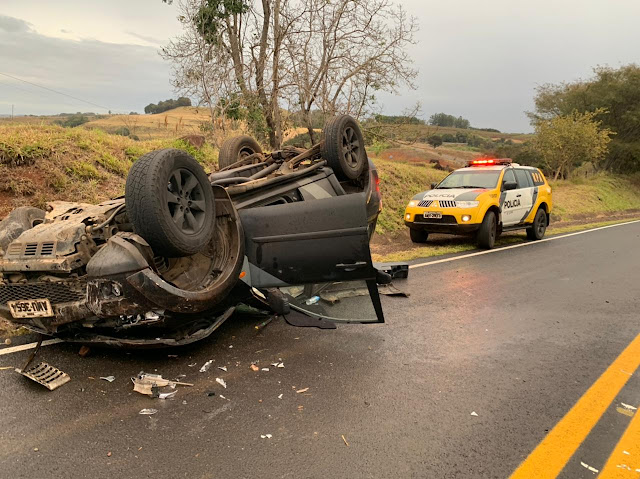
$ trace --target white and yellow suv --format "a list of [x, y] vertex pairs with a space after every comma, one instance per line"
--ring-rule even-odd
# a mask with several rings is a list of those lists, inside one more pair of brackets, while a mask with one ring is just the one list
[[479, 246], [483, 248], [492, 248], [498, 235], [505, 231], [526, 229], [528, 239], [539, 240], [544, 236], [552, 209], [552, 197], [551, 188], [540, 170], [533, 167], [523, 166], [513, 163], [511, 159], [477, 159], [469, 162], [467, 166], [451, 173], [438, 184], [433, 184], [432, 189], [414, 196], [407, 206], [405, 213], [405, 223], [409, 228], [412, 241], [416, 243], [425, 243], [430, 233], [464, 234], [475, 234]]

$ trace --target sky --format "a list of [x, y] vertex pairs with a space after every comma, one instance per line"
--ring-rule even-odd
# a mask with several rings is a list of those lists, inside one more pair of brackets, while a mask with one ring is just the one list
[[[396, 93], [379, 93], [379, 109], [386, 114], [399, 114], [419, 102], [425, 120], [433, 113], [440, 112], [466, 117], [475, 127], [490, 127], [509, 132], [527, 132], [532, 130], [525, 112], [532, 110], [536, 86], [588, 78], [597, 64], [615, 67], [630, 63], [640, 63], [640, 30], [636, 27], [640, 12], [640, 0], [484, 0], [458, 0], [454, 2], [423, 0], [395, 0], [419, 21], [420, 30], [416, 37], [417, 44], [408, 48], [419, 72], [414, 90], [403, 87]], [[159, 57], [158, 49], [181, 32], [176, 5], [168, 5], [159, 0], [59, 0], [55, 1], [1, 0], [0, 5], [0, 73], [20, 78], [90, 102], [86, 103], [50, 92], [0, 74], [0, 114], [10, 114], [12, 105], [16, 114], [47, 114], [82, 111], [142, 112], [145, 105], [176, 96], [170, 83], [171, 66]]]

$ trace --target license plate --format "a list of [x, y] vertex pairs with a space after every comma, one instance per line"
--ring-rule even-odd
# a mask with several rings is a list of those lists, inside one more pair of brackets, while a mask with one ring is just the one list
[[33, 300], [8, 301], [7, 304], [13, 317], [18, 318], [45, 317], [54, 315], [49, 299], [31, 299]]
[[441, 219], [442, 217], [442, 213], [440, 212], [427, 212], [423, 213], [424, 218], [429, 219]]

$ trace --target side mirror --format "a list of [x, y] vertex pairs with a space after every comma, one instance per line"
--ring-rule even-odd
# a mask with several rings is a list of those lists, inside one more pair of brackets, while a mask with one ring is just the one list
[[438, 184], [439, 183], [431, 183], [431, 189], [435, 189]]
[[517, 189], [517, 183], [515, 182], [504, 182], [503, 185], [503, 190], [507, 191], [508, 190], [513, 190]]

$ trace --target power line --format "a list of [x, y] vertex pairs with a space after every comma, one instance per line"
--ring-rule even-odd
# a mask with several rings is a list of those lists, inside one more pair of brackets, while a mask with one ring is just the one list
[[52, 89], [20, 78], [1, 72], [0, 71], [0, 75], [2, 75], [37, 87], [60, 95], [65, 96], [84, 103], [106, 110], [110, 110], [110, 108], [100, 105], [94, 103], [71, 95], [61, 92]]

